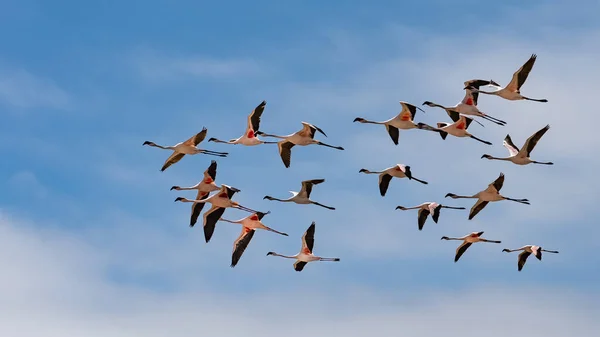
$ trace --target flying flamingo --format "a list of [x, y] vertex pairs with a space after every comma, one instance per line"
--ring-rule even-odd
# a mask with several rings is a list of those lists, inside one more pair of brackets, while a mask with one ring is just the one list
[[523, 146], [520, 150], [512, 141], [510, 135], [506, 136], [503, 142], [503, 146], [509, 151], [510, 157], [502, 158], [494, 157], [488, 154], [484, 154], [481, 158], [485, 158], [491, 160], [500, 160], [509, 161], [515, 164], [520, 165], [526, 165], [532, 163], [536, 164], [553, 165], [553, 162], [542, 162], [534, 161], [530, 159], [530, 155], [533, 150], [543, 135], [549, 130], [550, 126], [548, 125], [538, 131], [528, 138]]
[[392, 177], [401, 178], [406, 178], [417, 181], [423, 184], [428, 184], [428, 182], [413, 177], [410, 166], [402, 164], [398, 164], [392, 167], [387, 168], [382, 171], [371, 171], [363, 168], [359, 170], [359, 173], [372, 174], [379, 174], [379, 188], [381, 196], [385, 196], [390, 182]]
[[503, 249], [503, 252], [509, 252], [522, 251], [518, 257], [518, 271], [521, 271], [525, 264], [528, 257], [533, 253], [538, 260], [542, 260], [542, 251], [552, 253], [559, 253], [558, 251], [546, 250], [539, 246], [531, 245], [527, 245], [517, 249]]
[[426, 221], [428, 216], [431, 214], [434, 222], [437, 223], [442, 208], [455, 209], [464, 210], [464, 207], [455, 207], [442, 205], [435, 202], [426, 202], [417, 206], [409, 207], [397, 206], [396, 209], [397, 211], [399, 209], [404, 211], [414, 209], [418, 209], [418, 229], [421, 231]]
[[256, 135], [260, 135], [266, 137], [272, 137], [282, 139], [282, 140], [278, 142], [278, 149], [282, 160], [286, 168], [289, 168], [291, 160], [291, 149], [296, 145], [301, 146], [305, 146], [313, 144], [324, 146], [340, 150], [344, 150], [344, 148], [340, 146], [333, 146], [314, 139], [315, 133], [318, 131], [327, 137], [325, 133], [319, 128], [306, 122], [302, 122], [303, 127], [301, 130], [286, 136], [267, 134], [260, 131], [256, 132]]
[[234, 243], [233, 248], [231, 266], [232, 268], [236, 266], [252, 238], [256, 229], [260, 229], [270, 231], [284, 236], [288, 236], [288, 234], [274, 230], [264, 225], [261, 221], [264, 216], [271, 212], [256, 212], [242, 219], [234, 221], [221, 218], [220, 221], [223, 221], [242, 225], [242, 229], [241, 233]]
[[228, 155], [228, 153], [222, 152], [218, 152], [207, 150], [197, 148], [197, 145], [205, 139], [207, 133], [207, 129], [203, 128], [201, 132], [198, 133], [194, 136], [183, 142], [178, 143], [173, 146], [162, 146], [150, 141], [146, 141], [142, 144], [145, 145], [173, 151], [172, 155], [166, 160], [161, 170], [162, 171], [166, 170], [170, 166], [176, 163], [182, 159], [186, 154], [191, 155], [199, 154], [200, 153], [217, 156], [224, 157]]
[[464, 89], [469, 89], [475, 92], [498, 96], [508, 100], [527, 100], [541, 102], [548, 102], [548, 99], [535, 99], [526, 97], [520, 94], [520, 88], [525, 82], [536, 60], [537, 56], [536, 54], [532, 54], [528, 61], [514, 73], [510, 82], [507, 86], [503, 88], [499, 85], [495, 85], [497, 90], [492, 92], [482, 91], [470, 85], [466, 85]]
[[416, 128], [433, 131], [434, 128], [424, 123], [415, 124], [413, 120], [418, 109], [424, 112], [424, 110], [406, 102], [400, 101], [402, 108], [401, 112], [393, 118], [382, 122], [370, 121], [360, 117], [355, 118], [353, 122], [384, 125], [395, 145], [398, 145], [399, 135], [399, 129], [407, 130]]
[[527, 199], [514, 199], [502, 196], [499, 192], [503, 186], [504, 180], [504, 174], [500, 173], [499, 177], [484, 190], [477, 193], [471, 196], [460, 196], [452, 193], [448, 193], [445, 197], [450, 197], [454, 199], [465, 198], [473, 198], [478, 200], [471, 209], [469, 216], [469, 220], [473, 219], [489, 202], [494, 202], [503, 200], [507, 200], [517, 202], [524, 204], [530, 204]]
[[[172, 186], [170, 190], [198, 190], [196, 200], [202, 200], [206, 199], [209, 195], [209, 193], [221, 189], [215, 184], [217, 166], [217, 162], [213, 160], [208, 168], [204, 172], [204, 177], [202, 181], [193, 186], [189, 187]], [[192, 212], [190, 220], [190, 227], [194, 226], [204, 206], [204, 203], [193, 203], [192, 208]]]
[[335, 208], [321, 204], [317, 202], [310, 199], [310, 195], [312, 191], [313, 186], [324, 182], [326, 179], [314, 179], [312, 180], [306, 180], [301, 182], [302, 186], [300, 192], [289, 191], [292, 195], [292, 197], [285, 199], [280, 199], [269, 196], [265, 196], [263, 199], [278, 201], [283, 202], [293, 202], [299, 204], [314, 204], [331, 210], [335, 210]]
[[472, 233], [459, 238], [452, 238], [444, 236], [440, 239], [445, 240], [460, 240], [464, 242], [457, 248], [455, 257], [454, 262], [457, 262], [464, 253], [473, 243], [480, 242], [501, 243], [501, 241], [488, 240], [481, 237], [484, 232], [483, 231], [479, 232], [472, 232]]
[[460, 114], [454, 110], [449, 112], [455, 122], [451, 124], [447, 123], [437, 123], [437, 128], [435, 131], [439, 132], [441, 137], [445, 140], [448, 134], [450, 134], [456, 137], [469, 137], [488, 145], [492, 145], [492, 143], [481, 139], [476, 137], [468, 132], [467, 130], [469, 126], [473, 119]]
[[301, 251], [297, 254], [293, 256], [289, 256], [283, 255], [273, 252], [268, 252], [267, 256], [271, 255], [291, 259], [296, 259], [296, 262], [294, 264], [294, 269], [298, 272], [302, 271], [306, 264], [310, 262], [319, 261], [332, 261], [336, 262], [341, 260], [338, 258], [326, 258], [313, 255], [314, 236], [315, 230], [315, 222], [313, 221], [312, 223], [304, 234], [302, 238], [302, 247]]
[[231, 144], [240, 144], [248, 146], [252, 146], [262, 144], [275, 144], [278, 142], [268, 142], [260, 140], [256, 135], [259, 130], [259, 126], [261, 117], [266, 105], [266, 101], [263, 100], [249, 115], [247, 121], [247, 126], [244, 135], [236, 139], [232, 139], [228, 141], [223, 141], [216, 138], [211, 138], [207, 141], [212, 142]]

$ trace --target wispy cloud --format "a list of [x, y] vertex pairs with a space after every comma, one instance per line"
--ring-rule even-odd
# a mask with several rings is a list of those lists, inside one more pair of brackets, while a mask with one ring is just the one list
[[[401, 331], [407, 335], [429, 337], [456, 330], [466, 337], [481, 335], [481, 328], [491, 337], [521, 334], [535, 336], [562, 337], [573, 334], [583, 334], [600, 329], [596, 318], [600, 311], [598, 293], [573, 290], [567, 294], [555, 288], [542, 286], [509, 288], [495, 284], [484, 284], [477, 287], [448, 291], [437, 288], [406, 294], [362, 286], [340, 285], [333, 287], [323, 286], [323, 280], [311, 281], [314, 276], [293, 282], [298, 287], [289, 292], [274, 287], [272, 282], [260, 289], [249, 289], [248, 283], [231, 284], [231, 292], [220, 292], [221, 286], [198, 279], [193, 287], [165, 292], [160, 289], [116, 281], [107, 274], [110, 266], [125, 261], [133, 266], [143, 264], [168, 273], [169, 259], [153, 259], [146, 255], [120, 249], [110, 252], [91, 245], [80, 237], [58, 231], [32, 230], [31, 224], [0, 213], [0, 261], [5, 269], [4, 277], [0, 278], [0, 295], [4, 304], [0, 309], [0, 313], [6, 320], [0, 327], [1, 335], [30, 337], [44, 335], [50, 337], [70, 335], [89, 336], [163, 336], [167, 333], [183, 337], [203, 334], [225, 336], [280, 336], [283, 330], [287, 336], [305, 336], [318, 331], [320, 335], [364, 336], [373, 330], [383, 336], [394, 335]], [[205, 273], [193, 265], [187, 265], [196, 274]], [[287, 272], [298, 278], [303, 277], [290, 268]], [[477, 321], [478, 329], [463, 329]], [[298, 291], [303, 285], [313, 287], [310, 291]], [[144, 273], [140, 268], [133, 268], [134, 274]], [[309, 314], [311, 319], [298, 319]]]
[[69, 95], [66, 91], [61, 88], [53, 81], [49, 79], [36, 76], [23, 69], [18, 69], [2, 66], [0, 69], [0, 101], [20, 108], [27, 108], [46, 107], [60, 109], [67, 108], [71, 102]]
[[257, 61], [250, 59], [222, 58], [217, 58], [205, 55], [183, 55], [160, 53], [156, 51], [144, 49], [145, 50], [132, 53], [131, 62], [139, 75], [148, 80], [157, 81], [166, 81], [198, 79], [224, 80], [259, 74], [262, 70]]

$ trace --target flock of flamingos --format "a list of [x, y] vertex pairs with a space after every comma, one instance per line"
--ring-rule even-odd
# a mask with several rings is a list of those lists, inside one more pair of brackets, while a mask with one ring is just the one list
[[[511, 101], [526, 100], [547, 103], [547, 99], [536, 99], [523, 96], [520, 91], [537, 59], [534, 53], [513, 75], [511, 80], [504, 88], [493, 81], [475, 79], [464, 82], [465, 95], [462, 101], [453, 106], [443, 106], [426, 100], [423, 105], [444, 109], [453, 123], [437, 123], [436, 127], [414, 121], [418, 107], [401, 100], [402, 111], [390, 120], [378, 122], [358, 117], [353, 122], [384, 125], [393, 143], [398, 145], [399, 130], [419, 129], [438, 133], [444, 140], [448, 135], [471, 138], [488, 145], [492, 144], [471, 134], [468, 130], [474, 116], [502, 126], [507, 123], [478, 110], [478, 94], [494, 95]], [[243, 229], [233, 245], [231, 268], [237, 264], [257, 229], [269, 231], [285, 236], [289, 235], [265, 226], [261, 221], [266, 214], [246, 207], [232, 200], [233, 195], [241, 190], [224, 184], [218, 186], [215, 182], [217, 171], [217, 162], [213, 160], [204, 173], [203, 180], [191, 187], [172, 186], [171, 190], [197, 190], [197, 197], [193, 200], [178, 196], [175, 201], [192, 203], [190, 227], [194, 226], [205, 204], [210, 202], [211, 208], [203, 214], [203, 226], [206, 243], [210, 241], [218, 221], [240, 224]], [[249, 114], [245, 132], [241, 137], [227, 141], [210, 138], [210, 142], [251, 146], [263, 144], [277, 144], [280, 156], [286, 168], [291, 165], [291, 151], [294, 146], [305, 146], [313, 144], [343, 150], [340, 146], [330, 145], [314, 138], [317, 132], [325, 136], [325, 132], [314, 125], [302, 121], [302, 129], [294, 133], [282, 136], [259, 132], [260, 121], [266, 105], [264, 100]], [[521, 148], [516, 146], [508, 134], [502, 143], [509, 153], [508, 157], [499, 158], [485, 153], [481, 158], [509, 161], [517, 165], [539, 164], [552, 165], [552, 162], [541, 162], [530, 159], [530, 154], [543, 135], [549, 130], [550, 126], [546, 125], [527, 139]], [[470, 211], [468, 219], [472, 219], [490, 202], [506, 200], [529, 205], [528, 199], [510, 198], [499, 194], [506, 178], [501, 174], [483, 190], [471, 195], [458, 195], [450, 192], [446, 196], [454, 199], [471, 198], [476, 200]], [[161, 171], [178, 162], [186, 155], [205, 154], [224, 157], [229, 153], [200, 149], [196, 146], [206, 138], [208, 129], [204, 129], [189, 139], [172, 146], [163, 146], [147, 141], [142, 144], [174, 151], [162, 166]], [[308, 262], [319, 261], [340, 261], [339, 258], [320, 257], [313, 254], [315, 222], [312, 223], [302, 236], [302, 247], [299, 253], [289, 256], [271, 252], [266, 254], [295, 260], [294, 269], [300, 273]], [[392, 178], [407, 178], [423, 184], [428, 182], [414, 177], [409, 165], [398, 164], [380, 171], [361, 169], [361, 173], [378, 175], [380, 196], [385, 196]], [[301, 204], [313, 204], [332, 210], [336, 208], [309, 199], [314, 186], [323, 183], [324, 179], [302, 180], [301, 190], [285, 200], [266, 195], [264, 199]], [[422, 230], [429, 214], [436, 224], [442, 208], [453, 209], [466, 209], [432, 202], [428, 202], [412, 207], [397, 206], [401, 210], [418, 209], [418, 229]], [[456, 263], [471, 245], [478, 242], [500, 243], [502, 242], [483, 238], [483, 231], [468, 234], [462, 237], [442, 237], [442, 239], [463, 241], [456, 251], [454, 260]], [[555, 253], [559, 251], [546, 250], [536, 245], [526, 245], [516, 249], [503, 249], [503, 253], [521, 251], [518, 257], [518, 271], [522, 270], [529, 256], [533, 254], [538, 260], [542, 260], [542, 252]], [[236, 221], [221, 218], [227, 208], [237, 208], [252, 214]], [[261, 140], [258, 136], [281, 139], [271, 142]], [[483, 86], [494, 87], [494, 91], [479, 90]]]

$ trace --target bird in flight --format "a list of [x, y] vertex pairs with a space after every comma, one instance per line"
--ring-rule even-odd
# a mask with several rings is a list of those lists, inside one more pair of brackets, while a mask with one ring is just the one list
[[498, 89], [491, 92], [480, 90], [471, 85], [466, 85], [465, 88], [474, 92], [498, 96], [508, 100], [527, 100], [539, 102], [548, 102], [548, 99], [536, 99], [523, 96], [520, 91], [521, 86], [524, 84], [535, 63], [537, 56], [536, 54], [532, 54], [528, 61], [514, 73], [511, 80], [508, 85], [504, 88], [498, 85], [494, 86]]
[[550, 162], [541, 162], [535, 161], [530, 159], [530, 155], [533, 150], [543, 135], [549, 130], [550, 126], [546, 124], [546, 126], [538, 131], [528, 138], [522, 148], [520, 149], [513, 143], [511, 137], [507, 134], [503, 142], [503, 146], [509, 151], [510, 156], [503, 158], [494, 157], [488, 154], [484, 154], [481, 158], [485, 158], [491, 160], [498, 160], [509, 161], [515, 164], [520, 165], [526, 165], [532, 163], [536, 164], [551, 165], [554, 163]]
[[294, 264], [294, 269], [298, 272], [302, 271], [306, 264], [310, 262], [319, 261], [332, 261], [337, 262], [341, 260], [338, 258], [328, 258], [316, 256], [313, 253], [314, 240], [315, 228], [315, 222], [313, 221], [304, 234], [302, 238], [302, 247], [299, 253], [292, 256], [288, 256], [280, 254], [273, 252], [268, 252], [267, 255], [278, 256], [283, 258], [294, 259], [297, 261]]
[[202, 142], [205, 138], [207, 133], [207, 129], [203, 128], [200, 132], [195, 135], [187, 140], [183, 142], [178, 143], [172, 146], [162, 146], [150, 141], [146, 141], [142, 144], [145, 145], [173, 151], [172, 155], [166, 160], [160, 171], [165, 171], [169, 167], [174, 164], [180, 161], [186, 154], [191, 155], [199, 154], [199, 153], [224, 157], [229, 154], [225, 152], [219, 152], [202, 149], [197, 148], [197, 145]]
[[450, 197], [454, 199], [466, 198], [470, 198], [477, 199], [477, 201], [471, 209], [469, 216], [469, 220], [471, 220], [490, 202], [494, 202], [503, 200], [507, 200], [530, 205], [529, 201], [526, 199], [516, 199], [510, 198], [503, 196], [499, 193], [503, 185], [504, 181], [504, 174], [500, 173], [499, 177], [495, 181], [488, 185], [486, 189], [475, 194], [471, 196], [463, 196], [457, 195], [453, 193], [449, 193], [444, 197]]
[[511, 252], [522, 251], [518, 257], [518, 271], [522, 270], [525, 264], [528, 257], [532, 254], [539, 260], [542, 260], [542, 252], [559, 253], [558, 251], [548, 250], [542, 249], [542, 247], [533, 245], [527, 245], [517, 249], [503, 249], [503, 252]]
[[301, 182], [302, 186], [300, 192], [289, 191], [292, 195], [292, 197], [285, 199], [280, 199], [269, 196], [268, 195], [263, 198], [264, 199], [282, 202], [293, 202], [299, 204], [313, 204], [332, 210], [336, 209], [333, 207], [324, 205], [318, 202], [311, 200], [310, 197], [314, 185], [322, 184], [326, 179], [314, 179], [312, 180], [306, 180]]
[[244, 134], [238, 138], [227, 141], [220, 140], [216, 138], [211, 138], [207, 141], [212, 142], [230, 144], [236, 145], [237, 144], [241, 144], [247, 146], [252, 146], [262, 144], [275, 144], [278, 142], [271, 142], [263, 141], [258, 138], [256, 133], [260, 130], [259, 129], [262, 113], [263, 113], [266, 105], [266, 101], [262, 101], [249, 115], [247, 121], [247, 126]]
[[484, 232], [483, 231], [479, 232], [472, 232], [472, 233], [459, 238], [453, 238], [445, 236], [442, 237], [441, 240], [459, 240], [464, 242], [457, 248], [455, 257], [454, 262], [457, 262], [460, 258], [472, 244], [478, 242], [501, 243], [501, 241], [489, 240], [485, 239], [481, 237]]
[[344, 148], [340, 146], [335, 146], [327, 144], [315, 139], [314, 138], [317, 131], [327, 137], [323, 130], [314, 125], [310, 124], [306, 122], [302, 122], [303, 128], [295, 133], [285, 136], [267, 134], [260, 131], [256, 132], [256, 134], [266, 137], [272, 137], [282, 139], [282, 140], [278, 142], [278, 149], [282, 160], [286, 168], [289, 168], [291, 161], [291, 150], [295, 145], [304, 146], [315, 144], [340, 150], [344, 150]]

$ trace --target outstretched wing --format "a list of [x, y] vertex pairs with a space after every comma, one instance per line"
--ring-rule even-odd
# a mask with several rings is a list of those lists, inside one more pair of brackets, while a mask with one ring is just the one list
[[398, 145], [399, 137], [399, 131], [396, 127], [386, 124], [385, 126], [391, 138], [395, 145]]
[[387, 190], [389, 186], [390, 180], [391, 182], [392, 177], [390, 174], [384, 173], [379, 175], [379, 187], [381, 196], [385, 196]]
[[255, 230], [247, 227], [242, 227], [242, 231], [239, 237], [234, 241], [232, 256], [231, 267], [235, 267], [240, 259], [255, 233]]
[[536, 54], [532, 54], [528, 61], [515, 72], [510, 82], [506, 88], [511, 91], [518, 92], [520, 88], [525, 82], [536, 60], [537, 56]]
[[495, 188], [497, 192], [501, 192], [500, 191], [503, 186], [504, 180], [504, 174], [502, 173], [501, 172], [499, 176], [492, 184], [494, 188]]
[[266, 105], [266, 101], [263, 100], [252, 112], [248, 117], [248, 126], [247, 128], [252, 130], [255, 132], [259, 131], [260, 122], [262, 114], [264, 111]]
[[425, 209], [419, 209], [418, 214], [418, 226], [419, 230], [422, 230], [423, 227], [429, 214], [430, 214], [430, 211]]
[[299, 272], [302, 271], [305, 266], [306, 266], [307, 262], [299, 261], [299, 260], [294, 263], [294, 267], [295, 271]]
[[[206, 203], [192, 203], [192, 208], [190, 220], [190, 227], [194, 227], [195, 224], [203, 208]], [[207, 198], [208, 198], [209, 194], [208, 192], [202, 192], [198, 191], [199, 197], [197, 197], [197, 200], [203, 200]]]
[[226, 208], [217, 207], [213, 206], [211, 209], [204, 214], [204, 226], [205, 241], [208, 243], [212, 237], [215, 229], [216, 224], [223, 214]]
[[413, 121], [416, 113], [417, 107], [414, 105], [410, 104], [406, 102], [400, 101], [402, 108], [401, 112], [400, 112], [399, 116], [402, 121]]
[[520, 253], [518, 257], [518, 271], [521, 271], [525, 264], [527, 259], [531, 253], [527, 251], [524, 251]]
[[477, 200], [477, 201], [471, 209], [470, 211], [469, 218], [467, 219], [471, 220], [484, 208], [486, 207], [489, 202], [488, 201], [484, 201], [480, 199]]
[[161, 169], [161, 171], [165, 171], [167, 168], [181, 160], [185, 155], [185, 154], [177, 152], [174, 151], [172, 155], [167, 159]]
[[315, 223], [314, 221], [313, 221], [307, 230], [304, 234], [302, 238], [302, 249], [304, 252], [307, 248], [310, 253], [312, 253], [314, 244]]
[[203, 129], [198, 133], [184, 142], [185, 144], [190, 145], [196, 146], [205, 139], [205, 138], [207, 134], [207, 130], [204, 126]]
[[323, 131], [323, 130], [314, 125], [311, 124], [306, 122], [302, 122], [303, 126], [303, 132], [309, 133], [311, 138], [314, 138], [316, 131], [318, 131], [324, 135], [326, 138], [327, 136]]
[[278, 142], [278, 147], [280, 155], [281, 158], [286, 168], [289, 168], [291, 161], [291, 152], [292, 146], [293, 148], [295, 144], [286, 140], [283, 140]]
[[435, 223], [437, 223], [440, 215], [440, 210], [441, 212], [442, 205], [437, 205], [434, 209], [433, 211], [432, 218]]
[[509, 152], [511, 156], [514, 156], [518, 154], [519, 150], [519, 148], [515, 146], [515, 145], [512, 141], [511, 137], [507, 134], [503, 142], [503, 146], [508, 149]]
[[524, 151], [524, 154], [529, 158], [530, 154], [533, 150], [543, 135], [549, 130], [550, 126], [546, 124], [546, 126], [535, 133], [527, 139], [521, 151]]
[[457, 262], [460, 258], [472, 244], [472, 243], [464, 241], [461, 245], [457, 248], [455, 257], [454, 262]]
[[204, 175], [205, 179], [208, 178], [209, 178], [213, 181], [217, 179], [216, 178], [217, 162], [214, 160], [212, 160], [210, 166], [205, 170]]
[[325, 181], [325, 179], [312, 179], [314, 180], [310, 180], [302, 181], [302, 186], [300, 191], [299, 194], [305, 194], [306, 198], [309, 198], [312, 191], [313, 185], [316, 185], [321, 183]]
[[[478, 100], [479, 92], [473, 92], [469, 89], [465, 89], [465, 96], [463, 99], [462, 103], [468, 105], [478, 105]], [[492, 81], [478, 79], [475, 79], [464, 82], [465, 88], [470, 86], [478, 89], [482, 86], [484, 86], [492, 84], [496, 85], [496, 83]]]

